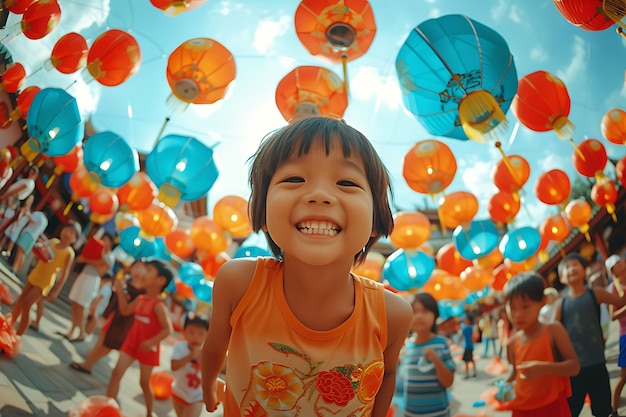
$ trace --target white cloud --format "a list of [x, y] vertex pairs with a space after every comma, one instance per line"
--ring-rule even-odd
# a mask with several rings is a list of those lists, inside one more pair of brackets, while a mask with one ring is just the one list
[[441, 10], [437, 8], [432, 8], [429, 10], [428, 17], [430, 19], [432, 19], [439, 18], [442, 14]]
[[393, 110], [399, 109], [402, 105], [401, 91], [395, 73], [390, 75], [381, 75], [378, 68], [372, 67], [360, 67], [354, 76], [349, 76], [350, 80], [350, 91], [353, 98], [365, 101], [370, 100], [373, 96], [376, 100], [376, 109], [382, 104]]
[[479, 200], [488, 200], [494, 192], [494, 186], [492, 178], [492, 172], [494, 165], [493, 161], [481, 161], [475, 160], [471, 161], [464, 157], [463, 161], [466, 162], [462, 171], [462, 179], [466, 189], [473, 193]]
[[537, 46], [530, 49], [530, 58], [532, 61], [539, 62], [546, 62], [549, 58], [547, 51], [540, 46]]
[[585, 74], [587, 65], [588, 55], [588, 45], [583, 38], [575, 35], [574, 42], [571, 47], [572, 53], [572, 57], [568, 66], [563, 71], [557, 71], [557, 76], [567, 85], [571, 85], [578, 78], [580, 74]]
[[254, 36], [253, 45], [252, 45], [255, 50], [261, 54], [265, 54], [273, 47], [275, 39], [286, 33], [291, 26], [291, 16], [283, 15], [276, 20], [272, 19], [265, 19], [259, 22]]

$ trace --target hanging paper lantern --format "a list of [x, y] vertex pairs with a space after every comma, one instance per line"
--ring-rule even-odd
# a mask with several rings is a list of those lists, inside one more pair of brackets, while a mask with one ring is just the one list
[[151, 4], [155, 7], [163, 11], [166, 15], [171, 16], [175, 16], [180, 13], [192, 10], [204, 4], [208, 0], [150, 0]]
[[89, 50], [87, 58], [87, 70], [96, 81], [105, 86], [116, 86], [121, 84], [132, 76], [139, 70], [141, 63], [141, 53], [139, 45], [134, 37], [126, 32], [114, 28], [103, 33], [94, 41]]
[[526, 159], [519, 155], [509, 155], [499, 160], [496, 164], [492, 172], [492, 179], [497, 188], [501, 191], [511, 193], [516, 195], [521, 188], [525, 185], [530, 175], [530, 165]]
[[615, 203], [617, 200], [618, 193], [615, 184], [608, 177], [605, 177], [598, 179], [591, 189], [591, 198], [593, 202], [600, 206], [604, 206], [609, 214], [612, 216], [614, 221], [616, 221], [615, 210]]
[[142, 231], [149, 236], [156, 237], [166, 236], [171, 233], [178, 223], [178, 218], [172, 209], [164, 204], [159, 202], [153, 202], [149, 207], [137, 212], [137, 217], [139, 221]]
[[521, 207], [521, 202], [518, 196], [508, 192], [500, 191], [491, 197], [488, 204], [488, 211], [492, 220], [498, 222], [508, 224], [513, 222]]
[[132, 214], [128, 213], [121, 212], [117, 212], [114, 217], [114, 222], [116, 229], [118, 233], [124, 230], [129, 227], [133, 226], [140, 227], [139, 222], [136, 216]]
[[18, 14], [23, 14], [29, 6], [36, 2], [38, 0], [5, 0], [5, 6], [11, 13]]
[[[202, 258], [200, 263], [202, 267], [205, 274], [205, 279], [214, 280], [218, 271], [221, 266], [233, 258], [226, 252], [221, 252], [216, 255], [207, 255]], [[196, 252], [199, 253], [200, 251]]]
[[615, 22], [607, 16], [603, 9], [603, 0], [553, 0], [556, 7], [563, 17], [570, 23], [582, 29], [593, 31], [599, 31], [604, 30], [612, 26]]
[[29, 86], [18, 93], [16, 101], [16, 108], [10, 112], [10, 116], [4, 127], [21, 117], [25, 121], [31, 105], [35, 97], [41, 90], [41, 88], [36, 86]]
[[493, 278], [489, 285], [492, 288], [496, 291], [502, 291], [504, 286], [514, 275], [505, 263], [502, 263], [493, 270]]
[[407, 153], [404, 158], [403, 169], [403, 176], [409, 187], [417, 192], [432, 195], [439, 193], [446, 189], [450, 184], [454, 178], [457, 168], [457, 164], [454, 155], [448, 146], [441, 142], [436, 140], [427, 140], [416, 143]]
[[98, 182], [107, 187], [119, 188], [128, 182], [139, 169], [139, 162], [137, 152], [132, 148], [128, 144], [123, 138], [112, 132], [108, 131], [104, 131], [91, 136], [86, 141], [84, 145], [84, 162], [85, 166], [90, 172], [95, 182]]
[[175, 290], [176, 294], [182, 296], [183, 298], [192, 299], [195, 297], [192, 286], [183, 282], [183, 281], [179, 279], [175, 279], [174, 282]]
[[473, 260], [485, 255], [492, 251], [498, 245], [498, 234], [496, 226], [492, 221], [486, 220], [475, 220], [466, 225], [457, 227], [453, 233], [453, 241], [461, 256], [469, 260]]
[[342, 118], [348, 104], [348, 96], [342, 80], [333, 72], [325, 68], [314, 66], [299, 66], [282, 78], [277, 87], [275, 97], [276, 104], [284, 119], [288, 122], [314, 116], [328, 116], [336, 118]]
[[202, 267], [198, 264], [194, 262], [186, 262], [181, 264], [178, 271], [178, 275], [181, 280], [185, 283], [192, 286], [199, 282], [200, 280], [204, 278], [204, 272]]
[[117, 196], [112, 189], [105, 187], [99, 187], [89, 196], [89, 205], [91, 213], [90, 217], [90, 221], [96, 224], [102, 224], [113, 218], [119, 207], [119, 201]]
[[479, 266], [479, 267], [487, 269], [492, 269], [501, 263], [504, 259], [503, 255], [497, 246], [492, 250], [492, 251], [484, 255], [477, 258], [472, 261], [473, 265]]
[[136, 259], [139, 259], [153, 256], [157, 250], [156, 245], [153, 239], [147, 239], [141, 232], [141, 228], [136, 226], [131, 226], [119, 232], [119, 245], [126, 253]]
[[75, 32], [71, 32], [62, 36], [56, 43], [52, 50], [50, 58], [44, 63], [44, 67], [49, 70], [53, 68], [64, 74], [71, 74], [75, 72], [79, 69], [85, 66], [89, 50], [87, 42], [81, 34]]
[[16, 93], [20, 89], [24, 82], [26, 78], [26, 73], [24, 67], [21, 63], [11, 63], [2, 75], [0, 75], [0, 88], [4, 89], [7, 93]]
[[499, 249], [505, 258], [509, 259], [514, 262], [522, 262], [534, 255], [537, 251], [541, 242], [541, 236], [539, 232], [536, 228], [526, 226], [513, 230], [509, 230], [502, 238], [499, 245]]
[[518, 80], [513, 57], [504, 38], [491, 28], [462, 15], [448, 15], [422, 22], [411, 32], [399, 51], [396, 60], [396, 71], [400, 82], [404, 105], [431, 134], [464, 140], [471, 139], [481, 141], [488, 139], [500, 140], [507, 129], [506, 113], [517, 90]]
[[555, 241], [556, 243], [560, 243], [569, 236], [570, 232], [569, 226], [565, 218], [562, 213], [558, 213], [558, 214], [550, 216], [543, 220], [540, 225], [539, 230], [541, 235], [546, 237], [549, 240]]
[[616, 175], [618, 180], [621, 182], [622, 186], [626, 186], [626, 156], [625, 156], [618, 161], [615, 167]]
[[197, 248], [205, 251], [211, 255], [216, 255], [221, 252], [226, 251], [232, 242], [231, 237], [220, 227], [212, 220], [206, 216], [201, 216], [194, 219], [190, 231], [192, 240]]
[[152, 204], [157, 195], [157, 188], [146, 173], [139, 171], [134, 174], [128, 182], [118, 189], [117, 194], [120, 201], [120, 210], [125, 211], [139, 211], [147, 208]]
[[563, 170], [557, 169], [552, 169], [541, 174], [536, 181], [534, 188], [534, 193], [539, 200], [546, 204], [553, 205], [557, 205], [562, 203], [568, 199], [571, 189], [570, 181], [568, 175]]
[[572, 162], [577, 171], [582, 175], [592, 178], [596, 177], [597, 178], [604, 176], [603, 171], [608, 161], [608, 157], [604, 145], [599, 141], [595, 139], [587, 139], [578, 145], [579, 152], [572, 152]]
[[399, 291], [406, 291], [422, 287], [429, 278], [435, 266], [433, 258], [419, 251], [409, 251], [402, 249], [398, 249], [387, 258], [383, 267], [383, 278], [386, 279], [393, 288]]
[[180, 258], [184, 259], [190, 256], [195, 251], [195, 247], [191, 238], [189, 231], [180, 227], [175, 227], [165, 238], [165, 243], [168, 249], [174, 254]]
[[33, 99], [27, 115], [26, 122], [28, 129], [29, 139], [20, 148], [22, 155], [42, 153], [51, 157], [65, 155], [84, 138], [84, 124], [81, 118], [76, 99], [62, 89], [54, 88], [44, 88]]
[[441, 247], [437, 252], [436, 259], [437, 268], [444, 270], [453, 275], [457, 276], [468, 267], [472, 265], [472, 261], [463, 258], [456, 248], [453, 242], [449, 242]]
[[601, 123], [601, 132], [604, 138], [608, 140], [609, 142], [620, 145], [626, 145], [626, 111], [616, 108], [608, 111], [603, 117]]
[[394, 222], [394, 228], [389, 237], [391, 242], [396, 248], [411, 249], [418, 249], [423, 243], [427, 241], [431, 233], [431, 224], [429, 219], [423, 214], [419, 212], [405, 212], [401, 211], [393, 214]]
[[585, 199], [581, 198], [569, 201], [564, 211], [569, 224], [573, 227], [579, 228], [580, 232], [584, 234], [590, 241], [589, 230], [589, 224], [588, 224], [592, 214], [592, 207]]
[[478, 211], [479, 205], [477, 198], [472, 193], [464, 191], [457, 191], [448, 194], [440, 199], [438, 211], [439, 219], [444, 226], [448, 228], [453, 229], [462, 224], [468, 223], [474, 218]]
[[467, 294], [467, 290], [462, 283], [460, 277], [452, 275], [442, 270], [434, 269], [430, 277], [420, 290], [431, 295], [438, 301], [447, 300], [461, 300], [465, 298]]
[[41, 39], [50, 33], [59, 24], [61, 16], [61, 10], [57, 0], [37, 0], [27, 7], [22, 16], [21, 23], [21, 30], [26, 37], [33, 40]]
[[197, 299], [206, 303], [212, 303], [212, 298], [213, 282], [202, 278], [199, 282], [192, 286], [192, 291], [193, 289], [194, 294]]
[[186, 104], [211, 104], [223, 99], [232, 87], [236, 74], [236, 67], [234, 58], [231, 52], [217, 41], [207, 38], [196, 38], [185, 41], [169, 54], [166, 75], [172, 94], [168, 100], [170, 107], [176, 108], [182, 102]]
[[69, 183], [71, 190], [71, 201], [78, 202], [82, 198], [87, 198], [97, 189], [98, 183], [94, 182], [90, 176], [89, 173], [81, 162], [71, 174], [69, 179]]
[[174, 376], [166, 371], [156, 371], [151, 374], [149, 382], [150, 387], [153, 393], [155, 398], [160, 400], [169, 399], [172, 395], [172, 384], [174, 381]]
[[602, 0], [602, 10], [611, 20], [619, 25], [616, 29], [616, 32], [624, 37], [624, 31], [626, 28], [626, 23], [624, 23], [624, 18], [626, 15], [626, 4], [621, 0]]
[[180, 200], [187, 201], [194, 201], [205, 195], [211, 188], [217, 179], [219, 173], [213, 155], [213, 150], [195, 138], [176, 135], [168, 135], [161, 139], [146, 158], [146, 172], [159, 189], [158, 199], [171, 207], [175, 207]]
[[251, 257], [255, 258], [261, 256], [273, 256], [269, 248], [268, 244], [267, 239], [263, 233], [253, 233], [243, 241], [233, 256], [233, 258]]
[[53, 157], [52, 158], [54, 165], [54, 169], [52, 175], [46, 184], [46, 188], [50, 188], [56, 177], [64, 173], [70, 173], [76, 170], [78, 166], [83, 164], [83, 153], [82, 142], [80, 142], [75, 146], [66, 154], [61, 156]]
[[468, 290], [473, 292], [482, 290], [488, 285], [492, 278], [492, 273], [491, 269], [481, 267], [472, 265], [468, 267], [463, 271], [461, 272], [460, 277], [463, 286]]
[[248, 201], [242, 197], [229, 195], [224, 197], [217, 201], [213, 209], [213, 219], [218, 226], [227, 231], [235, 238], [245, 238], [252, 233], [252, 228], [248, 216]]
[[385, 256], [378, 252], [374, 251], [370, 251], [367, 255], [365, 261], [352, 269], [352, 271], [354, 274], [368, 278], [374, 281], [380, 281], [381, 276], [384, 265], [386, 260]]

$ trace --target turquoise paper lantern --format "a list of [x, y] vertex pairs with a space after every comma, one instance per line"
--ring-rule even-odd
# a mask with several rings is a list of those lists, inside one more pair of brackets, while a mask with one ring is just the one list
[[113, 188], [118, 188], [126, 184], [139, 169], [139, 162], [137, 152], [129, 146], [127, 142], [117, 134], [109, 131], [105, 131], [96, 134], [90, 137], [85, 143], [83, 147], [84, 151], [84, 164], [95, 180], [105, 186]]
[[23, 154], [33, 154], [42, 153], [50, 157], [61, 156], [66, 154], [84, 138], [84, 123], [81, 118], [76, 99], [65, 91], [57, 88], [45, 88], [36, 94], [27, 113], [26, 121], [29, 137], [28, 141], [21, 148]]
[[142, 236], [140, 227], [136, 226], [129, 226], [120, 232], [119, 237], [120, 241], [119, 244], [126, 253], [136, 259], [140, 259], [154, 256], [157, 250], [157, 244], [152, 240], [148, 240]]
[[399, 291], [408, 291], [408, 290], [422, 287], [430, 277], [435, 267], [435, 260], [430, 256], [420, 251], [398, 249], [387, 258], [383, 267], [382, 276], [388, 281], [390, 286]]
[[458, 317], [462, 316], [465, 312], [465, 308], [464, 304], [457, 301], [451, 300], [442, 300], [438, 302], [439, 315], [442, 320], [446, 320], [453, 317]]
[[193, 262], [186, 262], [179, 267], [178, 275], [181, 280], [192, 287], [203, 279], [205, 275], [204, 271], [201, 265]]
[[212, 303], [212, 298], [213, 282], [205, 280], [206, 279], [202, 279], [192, 286], [192, 289], [196, 298], [201, 301], [208, 303]]
[[533, 256], [537, 251], [541, 243], [541, 236], [539, 231], [535, 228], [529, 226], [525, 226], [515, 230], [508, 231], [502, 238], [499, 245], [499, 249], [503, 256], [514, 262], [521, 262]]
[[212, 149], [195, 138], [177, 135], [167, 135], [158, 141], [155, 147], [146, 158], [146, 171], [148, 175], [159, 189], [158, 199], [170, 207], [175, 207], [179, 200], [188, 201], [194, 201], [207, 194], [217, 179], [219, 174], [214, 158], [214, 153]]
[[473, 260], [479, 258], [488, 254], [497, 247], [499, 238], [497, 229], [494, 223], [490, 220], [475, 220], [466, 225], [461, 225], [456, 227], [453, 233], [453, 241], [458, 251], [462, 257], [469, 260]]
[[242, 258], [246, 257], [253, 258], [274, 256], [271, 252], [266, 238], [263, 233], [252, 233], [249, 237], [245, 239], [236, 251], [232, 258]]

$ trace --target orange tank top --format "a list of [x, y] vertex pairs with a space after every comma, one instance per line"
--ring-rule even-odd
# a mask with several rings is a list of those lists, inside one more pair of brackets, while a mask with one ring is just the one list
[[[557, 400], [560, 394], [564, 393], [566, 398], [571, 396], [571, 387], [569, 377], [546, 375], [531, 380], [521, 379], [518, 371], [515, 376], [516, 385], [515, 392], [515, 396], [512, 406], [513, 410], [530, 410], [539, 408], [549, 404]], [[542, 361], [555, 362], [552, 346], [547, 325], [537, 339], [527, 344], [523, 344], [516, 338], [513, 348], [514, 350], [514, 360], [516, 366], [525, 361]]]
[[386, 314], [383, 285], [354, 275], [355, 305], [352, 315], [343, 323], [330, 331], [315, 331], [305, 326], [294, 316], [287, 303], [283, 288], [283, 263], [273, 258], [259, 258], [255, 272], [249, 287], [231, 316], [232, 332], [228, 351], [226, 383], [227, 390], [224, 405], [224, 417], [260, 416], [369, 416], [384, 373], [383, 352], [387, 343]]

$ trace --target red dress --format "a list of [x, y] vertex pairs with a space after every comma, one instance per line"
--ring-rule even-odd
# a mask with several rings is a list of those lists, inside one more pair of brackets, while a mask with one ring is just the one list
[[160, 297], [154, 298], [150, 298], [143, 293], [137, 299], [137, 303], [134, 314], [134, 320], [126, 339], [120, 350], [137, 360], [143, 365], [158, 366], [160, 354], [160, 343], [155, 344], [150, 351], [145, 352], [141, 350], [141, 344], [145, 341], [152, 338], [160, 332], [162, 328], [155, 313], [155, 307], [157, 303], [162, 303], [163, 301]]

